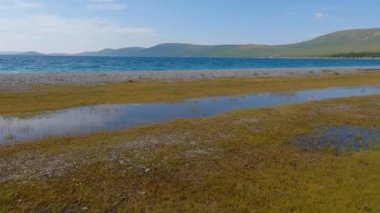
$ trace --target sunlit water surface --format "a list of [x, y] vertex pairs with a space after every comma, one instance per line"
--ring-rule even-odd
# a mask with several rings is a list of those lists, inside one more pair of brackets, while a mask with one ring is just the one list
[[66, 72], [87, 72], [91, 73], [102, 72], [117, 72], [140, 71], [161, 71], [176, 70], [180, 71], [193, 70], [225, 70], [248, 69], [288, 68], [312, 68], [317, 67], [321, 68], [328, 67], [380, 67], [380, 59], [355, 59], [333, 58], [210, 58], [204, 57], [200, 58], [190, 57], [88, 57], [66, 56], [0, 56], [0, 74], [7, 73], [43, 73]]

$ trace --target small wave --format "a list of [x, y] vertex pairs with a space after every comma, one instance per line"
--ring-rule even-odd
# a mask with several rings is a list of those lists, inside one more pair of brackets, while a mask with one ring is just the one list
[[23, 73], [25, 72], [19, 71], [0, 71], [0, 75], [3, 74], [18, 74]]

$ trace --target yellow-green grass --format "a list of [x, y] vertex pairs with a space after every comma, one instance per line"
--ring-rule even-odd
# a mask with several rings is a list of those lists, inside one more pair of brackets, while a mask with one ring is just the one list
[[[87, 210], [103, 212], [117, 210], [121, 212], [309, 212], [380, 212], [380, 149], [376, 149], [339, 155], [322, 150], [304, 151], [294, 146], [291, 141], [295, 136], [314, 131], [323, 126], [351, 125], [374, 128], [380, 128], [380, 96], [367, 97], [351, 98], [277, 107], [276, 108], [243, 110], [209, 118], [177, 121], [127, 130], [76, 137], [47, 139], [32, 143], [0, 147], [1, 177], [9, 179], [0, 183], [0, 208], [4, 211], [75, 211]], [[49, 173], [53, 164], [55, 173]]]
[[379, 84], [380, 80], [380, 74], [373, 74], [312, 76], [306, 77], [267, 77], [245, 78], [235, 78], [189, 81], [159, 82], [159, 81], [115, 83], [96, 85], [54, 85], [36, 86], [26, 91], [18, 91], [0, 90], [0, 114], [12, 114], [31, 113], [77, 106], [110, 103], [138, 103], [164, 101], [176, 101], [194, 97], [198, 97], [228, 95], [232, 95], [256, 92], [291, 91], [296, 90], [327, 87], [332, 86], [350, 86], [368, 84]]

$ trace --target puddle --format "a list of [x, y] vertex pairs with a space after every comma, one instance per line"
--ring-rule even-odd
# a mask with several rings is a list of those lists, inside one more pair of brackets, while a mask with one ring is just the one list
[[375, 146], [380, 145], [380, 129], [373, 129], [354, 126], [343, 126], [341, 127], [327, 127], [319, 129], [316, 133], [300, 136], [295, 139], [294, 142], [297, 146], [304, 150], [326, 149], [335, 151], [336, 155], [343, 151], [350, 151], [348, 152], [367, 150]]
[[130, 104], [97, 105], [95, 106], [72, 108], [50, 112], [45, 114], [27, 118], [7, 117], [0, 117], [0, 144], [3, 144], [54, 136], [64, 136], [78, 134], [86, 134], [104, 131], [125, 129], [145, 124], [159, 123], [178, 119], [199, 118], [244, 108], [257, 108], [270, 107], [287, 104], [301, 103], [316, 100], [322, 100], [336, 98], [371, 95], [380, 94], [380, 87], [372, 86], [362, 86], [360, 87], [352, 87], [330, 88], [314, 90], [307, 90], [290, 93], [264, 93], [230, 97], [228, 96], [191, 99], [182, 102], [172, 103]]

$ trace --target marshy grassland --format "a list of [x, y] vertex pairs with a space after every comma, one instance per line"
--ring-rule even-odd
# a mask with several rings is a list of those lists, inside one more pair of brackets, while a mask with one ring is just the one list
[[[26, 143], [0, 146], [0, 209], [6, 212], [34, 211], [43, 212], [75, 212], [79, 211], [102, 212], [110, 211], [131, 212], [319, 212], [380, 212], [380, 147], [376, 146], [360, 151], [345, 151], [338, 154], [329, 148], [305, 150], [295, 145], [294, 138], [314, 132], [322, 127], [355, 126], [374, 129], [380, 129], [380, 95], [310, 102], [305, 104], [287, 105], [273, 108], [240, 110], [202, 119], [180, 120], [119, 131], [98, 133], [90, 135], [43, 139]], [[0, 91], [0, 114], [15, 114], [32, 113], [74, 106], [108, 103], [123, 103], [173, 101], [194, 97], [241, 94], [255, 92], [287, 91], [338, 86], [375, 85], [380, 83], [380, 74], [326, 76], [255, 78], [165, 82], [130, 82], [104, 85], [82, 86], [39, 86], [26, 91]]]
[[380, 74], [378, 73], [359, 74], [331, 75], [319, 75], [303, 77], [272, 77], [238, 78], [220, 78], [209, 80], [193, 80], [168, 82], [156, 81], [142, 81], [117, 83], [86, 85], [49, 85], [35, 86], [24, 91], [10, 90], [0, 90], [0, 114], [13, 114], [30, 113], [78, 106], [111, 103], [139, 103], [169, 101], [178, 101], [188, 98], [229, 95], [235, 95], [258, 92], [270, 92], [293, 91], [306, 89], [323, 88], [333, 86], [345, 86], [368, 85], [379, 84]]

